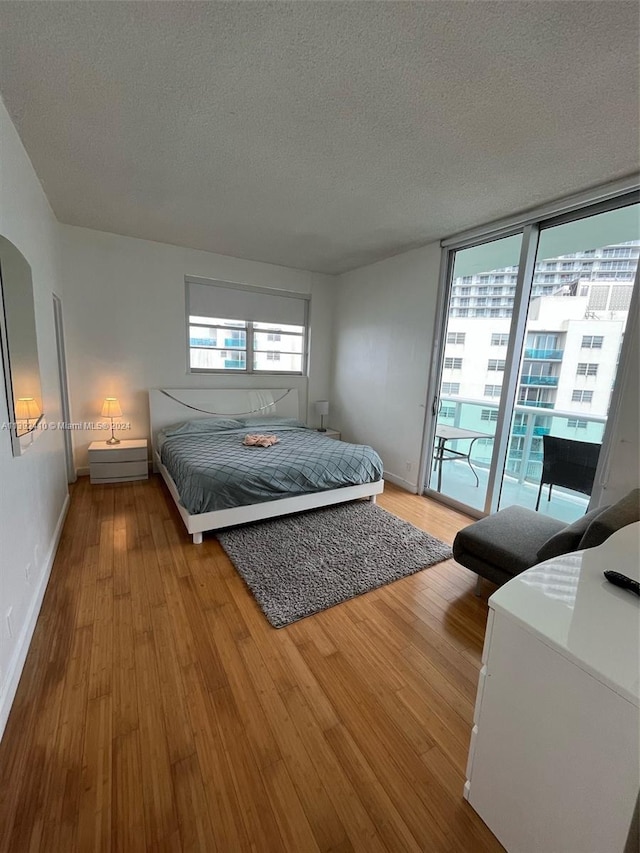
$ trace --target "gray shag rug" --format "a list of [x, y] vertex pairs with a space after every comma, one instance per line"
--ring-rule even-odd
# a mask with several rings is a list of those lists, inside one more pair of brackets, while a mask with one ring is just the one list
[[452, 553], [448, 545], [369, 502], [358, 501], [257, 523], [219, 532], [217, 538], [252, 592], [271, 625], [278, 628], [419, 571], [451, 557]]

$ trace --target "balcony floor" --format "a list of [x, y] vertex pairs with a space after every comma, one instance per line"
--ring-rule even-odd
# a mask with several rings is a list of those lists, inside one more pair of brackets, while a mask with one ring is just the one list
[[[465, 461], [455, 461], [444, 462], [442, 473], [442, 484], [441, 493], [476, 509], [483, 509], [486, 492], [488, 476], [488, 470], [474, 466], [481, 484], [476, 488], [474, 476]], [[551, 502], [547, 501], [548, 486], [544, 486], [539, 511], [562, 521], [573, 522], [586, 512], [589, 501], [588, 496], [554, 487]], [[518, 483], [517, 479], [506, 475], [503, 481], [500, 509], [514, 504], [534, 510], [538, 491], [538, 484], [530, 483]], [[436, 476], [432, 470], [431, 475], [431, 487], [435, 490]]]

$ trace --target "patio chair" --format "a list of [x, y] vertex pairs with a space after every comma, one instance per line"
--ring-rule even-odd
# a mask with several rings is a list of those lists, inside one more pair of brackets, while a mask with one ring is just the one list
[[591, 496], [601, 444], [580, 441], [548, 435], [543, 435], [543, 465], [541, 479], [535, 508], [538, 512], [543, 485], [549, 485], [548, 501], [551, 501], [552, 486], [556, 485]]

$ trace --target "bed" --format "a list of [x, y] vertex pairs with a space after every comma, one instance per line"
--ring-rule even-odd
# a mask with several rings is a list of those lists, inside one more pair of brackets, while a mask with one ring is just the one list
[[[331, 440], [300, 422], [297, 388], [251, 390], [237, 389], [158, 389], [149, 391], [154, 471], [161, 473], [194, 544], [202, 542], [204, 532], [363, 498], [374, 501], [384, 488], [381, 459], [370, 447]], [[266, 433], [278, 436], [278, 443], [268, 448], [243, 446], [245, 434]]]

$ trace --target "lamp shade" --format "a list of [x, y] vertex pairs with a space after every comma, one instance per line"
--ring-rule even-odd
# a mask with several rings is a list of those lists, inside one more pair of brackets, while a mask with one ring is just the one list
[[329, 402], [325, 400], [321, 401], [318, 401], [315, 403], [316, 413], [322, 416], [328, 415], [329, 411]]
[[20, 397], [16, 402], [16, 420], [27, 420], [38, 419], [41, 415], [41, 410], [35, 398], [31, 397]]
[[104, 401], [101, 414], [102, 417], [113, 418], [122, 416], [122, 411], [118, 399], [114, 397], [106, 397]]

